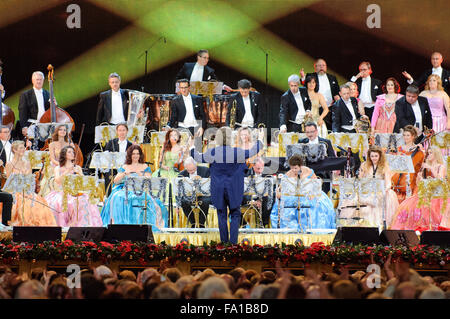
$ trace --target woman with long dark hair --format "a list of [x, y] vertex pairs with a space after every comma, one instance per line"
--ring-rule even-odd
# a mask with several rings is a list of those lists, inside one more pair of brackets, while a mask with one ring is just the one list
[[[113, 224], [149, 224], [153, 226], [153, 230], [159, 230], [167, 225], [168, 214], [166, 209], [159, 199], [153, 197], [150, 192], [144, 192], [140, 193], [129, 189], [127, 194], [124, 185], [124, 181], [129, 177], [151, 177], [151, 170], [149, 166], [144, 163], [144, 153], [139, 145], [132, 145], [127, 150], [126, 160], [124, 166], [118, 169], [118, 173], [114, 179], [114, 185], [110, 195], [105, 201], [101, 214], [102, 220], [104, 225]], [[146, 212], [144, 209], [146, 203]]]
[[[88, 195], [84, 194], [73, 196], [69, 194], [64, 194], [63, 187], [64, 177], [68, 175], [77, 175], [84, 176], [81, 167], [75, 164], [75, 149], [71, 146], [66, 146], [61, 149], [59, 156], [59, 165], [55, 167], [55, 190], [51, 191], [45, 198], [52, 209], [56, 219], [58, 226], [67, 227], [72, 226], [77, 227], [100, 226], [103, 224], [102, 223], [98, 207], [94, 204], [90, 203]], [[65, 196], [67, 196], [67, 209], [65, 206]]]
[[[324, 119], [329, 112], [329, 109], [325, 100], [324, 96], [320, 93], [315, 91], [317, 84], [314, 76], [308, 75], [305, 80], [305, 85], [307, 89], [309, 97], [311, 101], [311, 112], [313, 121], [317, 124], [317, 127], [319, 132], [319, 136], [323, 138], [327, 138], [327, 128]], [[320, 115], [320, 108], [322, 108], [322, 112]]]

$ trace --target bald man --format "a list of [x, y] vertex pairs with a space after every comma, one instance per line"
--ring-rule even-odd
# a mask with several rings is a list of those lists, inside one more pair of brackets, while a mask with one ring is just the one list
[[403, 76], [407, 79], [408, 84], [413, 84], [417, 86], [422, 89], [426, 82], [428, 78], [431, 74], [435, 74], [439, 76], [442, 81], [442, 85], [445, 91], [449, 94], [450, 92], [450, 71], [446, 69], [442, 68], [443, 57], [441, 53], [437, 52], [433, 52], [431, 56], [431, 60], [432, 68], [428, 69], [416, 80], [406, 71], [402, 72]]

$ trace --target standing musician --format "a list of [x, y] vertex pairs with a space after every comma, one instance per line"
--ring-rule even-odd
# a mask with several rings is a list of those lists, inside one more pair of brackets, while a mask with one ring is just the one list
[[262, 102], [261, 94], [257, 92], [249, 92], [252, 85], [250, 81], [246, 79], [241, 79], [243, 80], [238, 81], [238, 88], [239, 92], [234, 95], [233, 96], [228, 105], [228, 109], [226, 117], [226, 125], [229, 126], [230, 124], [232, 114], [230, 114], [234, 102], [236, 106], [235, 119], [234, 117], [235, 122], [242, 126], [251, 127], [256, 127], [263, 122], [263, 115], [264, 108]]
[[[217, 209], [219, 225], [220, 240], [224, 243], [229, 242], [237, 245], [239, 228], [241, 217], [240, 206], [243, 200], [244, 182], [244, 172], [246, 168], [245, 160], [254, 155], [263, 147], [264, 131], [259, 132], [257, 144], [250, 150], [246, 150], [231, 147], [232, 130], [228, 127], [222, 127], [217, 131], [216, 138], [216, 147], [210, 149], [204, 153], [197, 152], [194, 148], [194, 139], [190, 139], [191, 156], [198, 162], [206, 163], [210, 163], [211, 189], [211, 199], [212, 203]], [[228, 232], [228, 215], [227, 208], [229, 208], [231, 220], [230, 225], [230, 232]]]
[[122, 89], [120, 87], [121, 80], [120, 76], [116, 73], [111, 73], [108, 79], [108, 83], [112, 90], [105, 91], [100, 93], [96, 121], [98, 125], [105, 122], [114, 125], [121, 123], [126, 122], [128, 115], [128, 90]]
[[286, 91], [281, 97], [281, 101], [279, 117], [280, 125], [280, 133], [291, 132], [303, 132], [303, 129], [300, 123], [302, 123], [306, 114], [311, 112], [311, 102], [306, 88], [299, 88], [300, 82], [300, 77], [293, 73], [288, 79], [289, 90]]
[[[172, 100], [171, 107], [171, 116], [166, 128], [163, 129], [176, 128], [180, 127], [188, 129], [193, 136], [195, 129], [197, 129], [196, 136], [201, 136], [206, 128], [207, 122], [204, 111], [201, 97], [190, 93], [190, 82], [186, 79], [181, 79], [177, 81], [181, 94]], [[200, 120], [201, 125], [198, 124]]]
[[[43, 89], [43, 86], [45, 77], [43, 73], [38, 71], [32, 73], [32, 80], [33, 88], [22, 93], [20, 97], [18, 109], [19, 109], [19, 122], [21, 130], [23, 136], [27, 136], [27, 132], [29, 125], [29, 120], [35, 120], [39, 121], [42, 116], [50, 107], [50, 94], [48, 90]], [[55, 104], [57, 104], [55, 99]]]
[[[176, 76], [176, 80], [187, 79], [192, 82], [193, 81], [205, 81], [218, 80], [213, 68], [207, 66], [209, 59], [209, 51], [204, 49], [197, 51], [197, 62], [186, 62], [177, 74]], [[229, 92], [232, 90], [229, 86], [225, 85], [224, 84], [223, 89]]]

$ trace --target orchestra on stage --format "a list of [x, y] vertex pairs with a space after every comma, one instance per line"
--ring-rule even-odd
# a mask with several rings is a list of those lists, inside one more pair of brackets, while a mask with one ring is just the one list
[[[174, 94], [151, 94], [121, 87], [121, 76], [115, 72], [105, 76], [111, 89], [100, 93], [95, 118], [95, 150], [84, 155], [80, 147], [85, 124], [76, 123], [68, 112], [58, 106], [56, 93], [53, 89], [54, 68], [49, 64], [47, 77], [41, 70], [31, 73], [32, 88], [21, 94], [18, 108], [19, 118], [16, 122], [13, 110], [1, 103], [8, 91], [0, 82], [0, 111], [1, 229], [10, 230], [9, 226], [56, 226], [67, 227], [106, 226], [112, 224], [149, 224], [154, 232], [162, 232], [168, 228], [200, 229], [219, 228], [221, 242], [237, 243], [239, 229], [277, 229], [300, 233], [329, 232], [340, 226], [422, 231], [429, 230], [450, 230], [450, 185], [448, 177], [450, 146], [450, 72], [441, 66], [444, 57], [436, 51], [431, 56], [432, 68], [412, 75], [403, 71], [408, 86], [402, 91], [398, 80], [393, 77], [382, 80], [374, 78], [370, 62], [364, 61], [359, 64], [358, 73], [345, 83], [338, 83], [336, 76], [328, 73], [326, 61], [321, 58], [315, 60], [312, 73], [286, 74], [286, 91], [281, 96], [280, 105], [266, 105], [267, 101], [248, 79], [238, 80], [236, 90], [224, 83], [209, 65], [209, 50], [199, 50], [196, 62], [186, 62], [175, 76]], [[268, 128], [266, 111], [279, 108], [279, 127]], [[73, 141], [72, 134], [77, 126], [82, 128], [79, 140]], [[47, 79], [49, 91], [42, 87]]]

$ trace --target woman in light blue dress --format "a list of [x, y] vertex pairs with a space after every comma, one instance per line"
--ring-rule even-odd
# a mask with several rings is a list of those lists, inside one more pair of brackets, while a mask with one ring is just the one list
[[[320, 190], [317, 190], [318, 196], [307, 196], [303, 197], [284, 195], [287, 194], [299, 194], [296, 191], [298, 183], [298, 177], [299, 175], [302, 187], [308, 189], [314, 185], [308, 185], [307, 180], [317, 179], [313, 170], [303, 165], [303, 161], [300, 156], [294, 155], [289, 160], [290, 169], [283, 177], [282, 188], [277, 190], [277, 200], [273, 207], [270, 215], [272, 228], [283, 228], [296, 229], [300, 232], [306, 232], [307, 229], [331, 229], [336, 228], [336, 217], [332, 202], [326, 194]], [[299, 217], [299, 199], [300, 201], [300, 220]], [[280, 205], [281, 209], [277, 209]], [[301, 208], [306, 206], [308, 208]]]
[[[114, 185], [110, 195], [106, 200], [101, 213], [102, 220], [104, 225], [113, 224], [151, 224], [153, 231], [160, 231], [160, 229], [167, 226], [168, 216], [167, 210], [158, 198], [154, 198], [151, 194], [135, 192], [129, 189], [127, 195], [124, 184], [125, 178], [140, 176], [151, 177], [151, 169], [144, 162], [144, 155], [139, 145], [133, 145], [128, 148], [125, 164], [118, 169], [118, 173], [114, 179]], [[147, 200], [147, 211], [142, 207]]]

